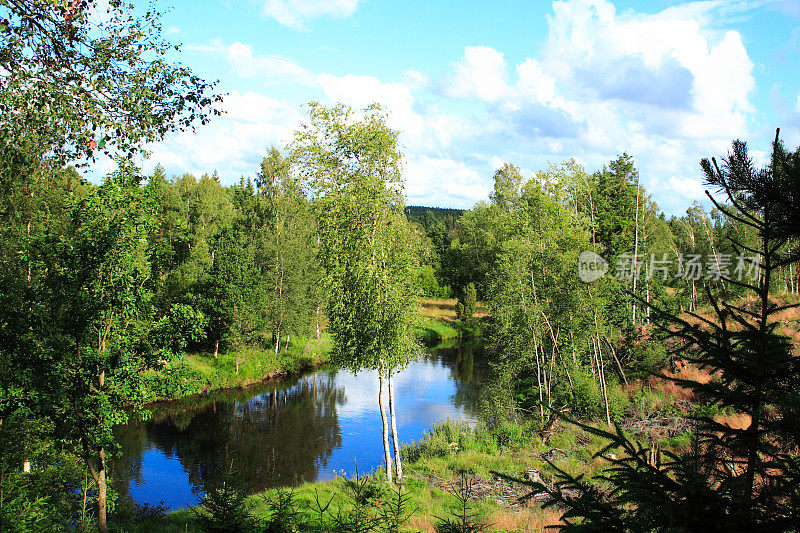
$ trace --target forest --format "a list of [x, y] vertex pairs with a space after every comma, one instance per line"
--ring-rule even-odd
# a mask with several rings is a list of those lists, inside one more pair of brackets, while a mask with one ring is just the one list
[[[131, 18], [124, 4], [110, 2], [110, 38], [94, 33], [80, 2], [7, 2], [4, 9], [0, 135], [0, 531], [186, 531], [399, 531], [422, 529], [412, 517], [428, 504], [437, 531], [526, 530], [536, 526], [492, 527], [491, 513], [469, 491], [485, 477], [507, 483], [536, 516], [567, 530], [628, 531], [663, 530], [793, 531], [800, 528], [798, 342], [800, 150], [786, 149], [777, 133], [767, 166], [755, 164], [744, 142], [734, 140], [729, 153], [698, 162], [710, 195], [678, 216], [666, 216], [642, 184], [634, 157], [624, 152], [600, 168], [586, 168], [575, 160], [553, 163], [529, 176], [510, 162], [495, 170], [490, 197], [467, 210], [404, 205], [402, 150], [384, 108], [309, 103], [288, 145], [266, 149], [260, 166], [232, 184], [218, 173], [170, 175], [160, 166], [146, 176], [136, 164], [145, 144], [214, 119], [221, 96], [188, 69], [159, 59], [169, 50], [155, 18]], [[218, 488], [207, 492], [194, 513], [173, 515], [117, 498], [109, 465], [120, 460], [120, 428], [135, 417], [147, 418], [152, 403], [247, 385], [320, 365], [378, 373], [384, 463], [376, 472], [311, 488], [271, 492], [261, 516], [233, 478], [222, 475]], [[478, 337], [488, 348], [489, 377], [481, 391], [481, 420], [474, 427], [443, 420], [416, 443], [400, 442], [394, 380], [432, 342], [449, 337]], [[456, 507], [419, 500], [431, 470], [454, 481], [445, 492]], [[84, 176], [100, 152], [114, 157], [117, 169], [97, 184]], [[425, 301], [453, 308], [448, 321], [424, 314]], [[529, 458], [543, 450], [564, 452], [563, 459], [539, 458], [532, 472]], [[577, 439], [566, 452], [549, 439]], [[589, 453], [584, 463], [568, 456]]]

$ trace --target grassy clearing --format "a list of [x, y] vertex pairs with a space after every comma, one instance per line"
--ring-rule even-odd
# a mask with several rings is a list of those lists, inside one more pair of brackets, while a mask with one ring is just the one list
[[480, 336], [483, 321], [488, 315], [488, 311], [484, 304], [478, 302], [474, 320], [466, 322], [457, 319], [455, 308], [457, 299], [445, 299], [421, 298], [418, 310], [419, 319], [418, 326], [418, 336], [423, 343], [434, 344], [444, 340]]
[[[420, 303], [419, 312], [420, 316], [435, 319], [441, 321], [456, 321], [456, 309], [457, 299], [451, 299], [421, 298]], [[482, 302], [478, 302], [476, 306], [475, 318], [481, 319], [489, 316], [488, 309]]]

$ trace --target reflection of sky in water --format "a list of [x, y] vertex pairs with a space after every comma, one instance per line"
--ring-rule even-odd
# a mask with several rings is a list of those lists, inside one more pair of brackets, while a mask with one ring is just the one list
[[[354, 473], [354, 460], [360, 472], [370, 472], [383, 464], [383, 455], [380, 417], [377, 402], [379, 384], [377, 371], [365, 371], [357, 375], [344, 371], [320, 371], [315, 376], [320, 383], [329, 381], [344, 389], [345, 401], [336, 408], [341, 437], [341, 445], [333, 449], [329, 458], [308, 458], [317, 465], [320, 480], [330, 479], [344, 470], [348, 475]], [[454, 405], [453, 401], [457, 387], [450, 369], [441, 359], [414, 361], [403, 371], [394, 376], [398, 431], [402, 443], [420, 439], [425, 431], [438, 420], [449, 418], [462, 418], [474, 420], [474, 414]], [[154, 446], [148, 430], [147, 443], [141, 458], [140, 476], [129, 483], [129, 494], [139, 503], [157, 504], [162, 501], [172, 509], [184, 507], [196, 503], [202, 487], [193, 487], [180, 458], [164, 452]], [[251, 410], [267, 409], [267, 394], [259, 394], [236, 405], [235, 414], [240, 418], [248, 405]], [[314, 380], [313, 373], [303, 379]], [[388, 398], [385, 402], [388, 412]]]
[[129, 493], [134, 500], [139, 503], [148, 503], [155, 505], [163, 501], [171, 510], [186, 507], [197, 504], [202, 494], [196, 495], [183, 467], [179, 460], [171, 455], [166, 454], [151, 445], [142, 455], [142, 478], [140, 483], [133, 479], [129, 486]]

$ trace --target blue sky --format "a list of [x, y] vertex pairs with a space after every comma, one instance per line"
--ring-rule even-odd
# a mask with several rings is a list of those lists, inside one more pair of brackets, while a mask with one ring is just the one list
[[701, 157], [724, 154], [733, 138], [747, 139], [757, 157], [763, 158], [778, 125], [790, 147], [800, 145], [800, 0], [737, 0], [696, 2], [596, 0], [526, 1], [233, 0], [175, 0], [157, 4], [169, 8], [162, 21], [169, 38], [184, 45], [179, 59], [203, 77], [219, 80], [218, 90], [228, 94], [222, 108], [228, 113], [193, 133], [177, 134], [150, 148], [153, 153], [144, 170], [160, 162], [171, 173], [218, 171], [225, 184], [254, 174], [268, 146], [284, 147], [305, 114], [304, 103], [314, 100], [329, 104], [341, 101], [358, 109], [376, 100], [387, 107], [406, 154], [406, 193], [410, 204], [467, 208], [488, 196], [494, 170], [506, 161], [519, 165], [527, 174], [573, 157], [592, 172], [624, 150], [636, 158], [644, 185], [668, 214], [678, 214], [703, 194], [698, 164]]

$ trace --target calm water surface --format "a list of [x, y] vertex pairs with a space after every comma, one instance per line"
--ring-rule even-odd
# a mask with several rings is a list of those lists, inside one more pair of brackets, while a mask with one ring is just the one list
[[[375, 371], [353, 373], [323, 369], [289, 380], [261, 385], [242, 391], [219, 393], [156, 406], [150, 421], [130, 423], [118, 431], [123, 454], [114, 465], [114, 481], [118, 491], [126, 493], [138, 503], [155, 505], [162, 502], [172, 509], [195, 505], [206, 491], [225, 475], [227, 469], [233, 469], [251, 492], [331, 478], [341, 473], [352, 474], [356, 463], [360, 472], [368, 472], [382, 465], [381, 422], [377, 405], [378, 377]], [[418, 440], [438, 419], [459, 418], [474, 421], [477, 414], [478, 389], [486, 370], [483, 348], [474, 343], [457, 343], [436, 347], [394, 377], [399, 438], [403, 442]]]

